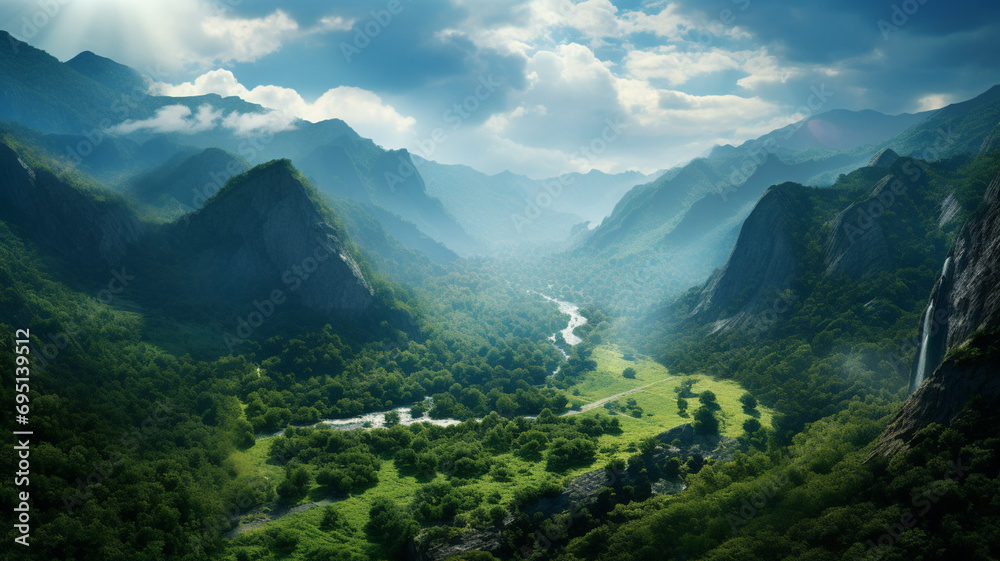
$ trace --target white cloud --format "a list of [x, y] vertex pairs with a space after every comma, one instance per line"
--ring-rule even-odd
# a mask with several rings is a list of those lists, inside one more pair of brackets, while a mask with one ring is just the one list
[[916, 111], [920, 112], [939, 109], [954, 102], [954, 96], [949, 94], [930, 94], [918, 99]]
[[231, 130], [240, 135], [246, 135], [265, 132], [279, 132], [293, 127], [294, 117], [278, 112], [272, 112], [260, 114], [242, 114], [234, 111], [224, 116], [222, 111], [205, 104], [198, 107], [197, 111], [192, 111], [188, 106], [177, 104], [159, 108], [151, 118], [143, 120], [127, 120], [108, 129], [110, 133], [124, 135], [139, 131], [147, 131], [161, 133], [172, 133], [193, 134], [210, 130], [220, 126]]
[[172, 105], [159, 108], [152, 117], [145, 120], [128, 120], [111, 128], [109, 132], [116, 134], [129, 134], [141, 130], [163, 133], [181, 132], [187, 135], [212, 129], [216, 126], [216, 121], [221, 117], [221, 112], [214, 110], [210, 105], [202, 105], [195, 114], [189, 107], [182, 105]]
[[192, 81], [174, 85], [163, 83], [154, 83], [153, 89], [156, 94], [179, 97], [194, 96], [213, 93], [223, 96], [235, 96], [274, 110], [281, 114], [290, 115], [313, 122], [337, 118], [345, 121], [360, 134], [387, 146], [402, 146], [411, 136], [417, 120], [412, 117], [404, 116], [375, 93], [355, 87], [342, 86], [328, 90], [313, 102], [307, 101], [294, 89], [271, 85], [261, 85], [248, 90], [230, 70], [218, 69], [205, 73]]
[[315, 22], [300, 23], [281, 8], [257, 17], [240, 16], [237, 10], [225, 7], [231, 2], [216, 0], [95, 0], [88, 2], [58, 2], [65, 5], [58, 18], [53, 18], [49, 29], [53, 38], [47, 47], [60, 55], [74, 56], [85, 45], [87, 49], [140, 69], [159, 66], [163, 73], [185, 73], [238, 62], [253, 62], [279, 51], [287, 44], [313, 35], [349, 30], [355, 22], [331, 12]]
[[214, 55], [217, 60], [243, 62], [252, 62], [263, 56], [279, 50], [285, 41], [299, 32], [299, 26], [294, 20], [281, 10], [277, 10], [272, 14], [263, 18], [248, 19], [238, 18], [227, 18], [223, 16], [215, 16], [204, 19], [201, 24], [202, 31], [206, 37], [216, 40], [223, 49]]

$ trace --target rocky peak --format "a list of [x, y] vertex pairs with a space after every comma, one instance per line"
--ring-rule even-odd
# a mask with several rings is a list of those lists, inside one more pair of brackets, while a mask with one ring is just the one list
[[867, 199], [853, 203], [836, 216], [831, 223], [824, 249], [825, 275], [845, 275], [855, 278], [860, 278], [887, 269], [891, 261], [885, 234], [880, 220], [885, 208], [896, 198], [905, 192], [905, 185], [893, 174], [888, 174], [875, 184]]
[[691, 316], [696, 321], [716, 321], [716, 328], [725, 330], [739, 328], [773, 305], [791, 285], [796, 273], [797, 266], [792, 238], [792, 217], [801, 212], [794, 185], [785, 184], [771, 187], [765, 192], [743, 225], [735, 247], [726, 265], [709, 279]]
[[884, 148], [873, 156], [869, 163], [870, 167], [888, 168], [900, 158], [898, 154], [890, 148]]
[[373, 292], [344, 241], [343, 230], [331, 212], [323, 212], [315, 191], [288, 160], [276, 160], [259, 166], [233, 179], [199, 211], [176, 225], [181, 230], [179, 237], [187, 250], [198, 288], [212, 296], [252, 300], [280, 289], [308, 308], [328, 314], [354, 315], [368, 308], [372, 304]]

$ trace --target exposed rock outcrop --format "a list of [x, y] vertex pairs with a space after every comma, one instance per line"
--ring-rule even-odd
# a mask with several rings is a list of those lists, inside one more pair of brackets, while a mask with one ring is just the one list
[[122, 202], [104, 193], [101, 198], [90, 196], [45, 170], [32, 168], [9, 147], [0, 143], [0, 218], [23, 229], [32, 241], [45, 249], [58, 254], [84, 270], [102, 270], [119, 265], [129, 249], [136, 244], [144, 233], [144, 228], [133, 212]]
[[717, 329], [728, 330], [740, 328], [773, 305], [782, 292], [790, 288], [797, 269], [792, 233], [793, 217], [802, 213], [801, 204], [792, 184], [769, 187], [743, 225], [736, 245], [726, 265], [711, 276], [701, 294], [699, 302], [691, 314], [692, 319], [705, 322], [716, 321]]
[[1000, 287], [997, 282], [1000, 271], [1000, 175], [987, 188], [985, 209], [964, 226], [933, 290], [920, 330], [921, 344], [914, 361], [911, 385], [916, 387], [901, 410], [880, 438], [872, 455], [890, 456], [907, 447], [917, 432], [932, 422], [946, 423], [955, 417], [972, 397], [978, 394], [990, 400], [1000, 399], [1000, 363], [960, 361], [953, 356], [937, 366], [946, 352], [968, 344], [970, 337], [977, 332], [990, 333], [1000, 328]]
[[870, 167], [888, 168], [900, 158], [898, 154], [890, 148], [884, 148], [873, 156], [869, 163]]
[[333, 224], [317, 209], [314, 192], [288, 160], [277, 160], [259, 166], [234, 179], [199, 211], [177, 224], [180, 239], [187, 252], [187, 269], [194, 274], [196, 289], [210, 297], [251, 299], [265, 297], [274, 290], [281, 290], [306, 307], [323, 313], [353, 316], [363, 311], [372, 304], [373, 291], [345, 244], [339, 225]]
[[1000, 141], [1000, 122], [991, 130], [991, 132], [985, 136], [978, 152], [980, 155], [985, 154], [994, 148], [998, 146], [998, 141]]
[[878, 182], [867, 199], [851, 204], [832, 221], [825, 246], [824, 262], [826, 274], [831, 276], [843, 274], [855, 278], [860, 278], [889, 268], [891, 261], [885, 234], [880, 219], [885, 206], [884, 198], [901, 195], [902, 183], [890, 173]]
[[938, 221], [938, 226], [939, 228], [943, 227], [952, 221], [958, 214], [961, 210], [961, 206], [955, 196], [954, 192], [948, 195], [942, 203]]

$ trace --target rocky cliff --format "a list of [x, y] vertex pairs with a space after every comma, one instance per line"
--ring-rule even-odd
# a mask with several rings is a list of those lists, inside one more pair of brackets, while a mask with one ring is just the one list
[[[902, 183], [893, 174], [889, 174], [879, 181], [866, 199], [852, 204], [840, 213], [831, 223], [824, 249], [824, 266], [827, 275], [847, 275], [854, 278], [860, 278], [888, 268], [891, 262], [886, 236], [881, 221], [885, 206], [883, 200], [900, 195]], [[874, 213], [873, 205], [882, 210]]]
[[185, 268], [192, 276], [196, 290], [208, 296], [227, 300], [265, 298], [276, 289], [309, 309], [328, 314], [355, 316], [372, 305], [373, 291], [345, 243], [343, 229], [330, 212], [322, 211], [313, 189], [287, 160], [277, 160], [259, 166], [235, 178], [200, 210], [174, 226], [187, 262]]
[[[964, 226], [933, 290], [919, 333], [920, 346], [915, 357], [911, 383], [915, 390], [880, 438], [872, 455], [890, 456], [909, 446], [918, 431], [932, 422], [945, 423], [954, 418], [972, 397], [979, 395], [989, 400], [1000, 400], [1000, 364], [978, 349], [979, 343], [970, 340], [976, 335], [981, 338], [1000, 329], [1000, 288], [997, 283], [1000, 272], [1000, 175], [987, 188], [984, 209]], [[949, 354], [939, 366], [946, 349]]]
[[726, 265], [709, 279], [691, 316], [696, 321], [716, 321], [716, 329], [735, 329], [745, 325], [780, 299], [783, 292], [791, 287], [797, 268], [793, 239], [793, 217], [809, 211], [801, 208], [806, 198], [799, 191], [801, 187], [789, 183], [769, 188], [760, 199], [741, 229], [737, 243]]
[[86, 270], [101, 270], [105, 272], [121, 262], [130, 248], [138, 242], [144, 231], [142, 224], [124, 203], [105, 193], [88, 194], [46, 170], [32, 168], [9, 146], [0, 143], [0, 219], [22, 229], [35, 244], [65, 258], [76, 267]]

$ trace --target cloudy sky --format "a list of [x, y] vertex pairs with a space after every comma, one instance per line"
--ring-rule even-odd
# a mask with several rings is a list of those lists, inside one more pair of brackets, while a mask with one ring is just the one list
[[385, 147], [403, 147], [441, 162], [466, 164], [491, 174], [507, 169], [537, 177], [596, 168], [608, 171], [663, 169], [705, 153], [715, 144], [741, 142], [804, 117], [813, 87], [832, 93], [819, 110], [871, 108], [891, 114], [927, 110], [975, 96], [1000, 81], [1000, 3], [990, 0], [818, 0], [806, 3], [771, 0], [415, 0], [273, 1], [249, 0], [6, 0], [0, 7], [0, 27], [64, 61], [87, 49], [153, 75], [156, 91], [172, 95], [231, 94], [312, 122], [337, 117]]

